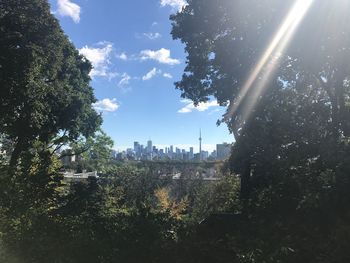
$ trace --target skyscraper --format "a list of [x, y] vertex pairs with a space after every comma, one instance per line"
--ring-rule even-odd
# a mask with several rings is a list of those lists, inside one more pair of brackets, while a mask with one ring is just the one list
[[152, 153], [153, 149], [152, 145], [152, 141], [150, 140], [148, 140], [147, 145], [147, 153]]
[[169, 150], [169, 154], [168, 152], [169, 155], [169, 158], [172, 159], [173, 157], [173, 145], [171, 145]]
[[191, 161], [194, 157], [193, 147], [190, 147], [189, 158]]
[[136, 156], [140, 156], [141, 152], [141, 148], [139, 142], [136, 142], [135, 140], [134, 145], [134, 151], [136, 155]]

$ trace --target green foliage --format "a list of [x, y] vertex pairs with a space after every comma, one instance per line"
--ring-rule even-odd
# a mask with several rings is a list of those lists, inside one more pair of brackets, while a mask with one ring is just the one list
[[76, 154], [79, 158], [77, 164], [79, 170], [97, 171], [100, 173], [106, 173], [111, 166], [112, 156], [112, 150], [114, 143], [112, 139], [104, 132], [100, 129], [94, 134], [87, 138], [80, 138], [80, 140], [71, 143], [71, 151]]
[[[45, 215], [40, 216], [40, 225], [38, 214], [28, 227], [27, 231], [19, 233], [17, 228], [13, 230], [18, 236], [7, 237], [5, 240], [8, 245], [11, 240], [18, 246], [9, 251], [21, 251], [20, 257], [27, 262], [113, 262], [117, 261], [130, 262], [138, 262], [142, 259], [149, 263], [157, 258], [164, 260], [165, 252], [171, 253], [170, 247], [173, 247], [180, 222], [178, 217], [174, 216], [171, 212], [162, 208], [155, 193], [159, 186], [159, 181], [151, 178], [145, 172], [128, 167], [118, 169], [116, 174], [99, 182], [92, 178], [85, 182], [71, 183], [68, 195], [61, 195], [57, 200], [56, 207]], [[29, 236], [36, 236], [32, 242], [28, 243]], [[20, 236], [24, 243], [18, 241]], [[45, 247], [41, 246], [44, 241]], [[21, 250], [22, 246], [27, 248]]]
[[102, 121], [91, 105], [95, 100], [92, 89], [89, 85], [91, 65], [87, 60], [80, 55], [68, 38], [62, 31], [57, 21], [51, 13], [47, 1], [43, 0], [30, 1], [26, 0], [6, 0], [0, 2], [0, 84], [1, 88], [0, 95], [0, 133], [8, 136], [15, 144], [11, 159], [12, 167], [16, 164], [22, 152], [29, 148], [34, 141], [38, 139], [43, 142], [50, 143], [59, 133], [64, 134], [53, 143], [57, 144], [76, 139], [80, 134], [87, 137], [92, 134]]
[[[350, 36], [346, 27], [349, 21], [349, 6], [325, 0], [315, 1], [266, 84], [261, 95], [255, 98], [257, 82], [234, 112], [229, 109], [237, 102], [242, 86], [272, 38], [294, 1], [263, 0], [236, 1], [228, 0], [189, 0], [184, 10], [170, 17], [173, 22], [173, 37], [182, 41], [188, 54], [186, 67], [182, 80], [176, 83], [184, 96], [198, 103], [214, 96], [220, 104], [228, 106], [228, 111], [224, 119], [237, 140], [227, 166], [235, 173], [223, 171], [220, 181], [206, 183], [197, 175], [213, 164], [189, 164], [168, 162], [115, 164], [110, 159], [113, 142], [103, 131], [94, 132], [102, 120], [90, 106], [96, 100], [89, 85], [90, 63], [79, 54], [63, 33], [44, 0], [4, 0], [0, 4], [0, 150], [7, 149], [0, 162], [0, 261], [21, 263], [72, 262], [267, 262], [308, 262], [327, 263], [348, 262], [350, 258], [348, 247], [350, 240], [349, 180], [350, 166], [350, 75], [348, 63], [350, 56]], [[98, 170], [103, 176], [73, 183], [63, 183], [59, 171], [61, 166], [52, 148], [66, 142], [72, 143], [73, 152], [81, 154], [80, 168]], [[163, 175], [181, 171], [179, 181]], [[320, 27], [325, 18], [333, 23], [331, 27]], [[248, 115], [246, 111], [252, 101], [254, 105]]]
[[[0, 1], [0, 129], [1, 140], [0, 211], [1, 254], [5, 257], [6, 262], [17, 261], [24, 258], [26, 262], [46, 262], [44, 251], [54, 247], [57, 243], [53, 234], [60, 228], [54, 223], [53, 212], [59, 205], [58, 201], [63, 188], [61, 184], [62, 177], [59, 172], [61, 165], [54, 152], [60, 145], [75, 140], [80, 136], [89, 137], [101, 123], [101, 118], [91, 106], [95, 99], [92, 89], [89, 85], [91, 64], [80, 55], [68, 38], [62, 31], [57, 20], [52, 16], [48, 2], [41, 0], [29, 1], [23, 0], [9, 1]], [[6, 154], [1, 153], [6, 149]]]
[[[0, 220], [0, 228], [2, 244], [4, 251], [8, 251], [11, 256], [8, 260], [12, 260], [12, 256], [19, 259], [34, 248], [27, 245], [34, 243], [39, 246], [35, 248], [39, 252], [42, 248], [41, 240], [46, 234], [47, 227], [46, 222], [50, 220], [50, 214], [56, 206], [60, 188], [62, 176], [58, 173], [58, 169], [61, 165], [57, 158], [48, 151], [43, 151], [40, 143], [36, 141], [36, 147], [22, 155], [21, 166], [14, 170], [7, 166], [0, 166], [1, 175], [0, 180], [1, 189], [0, 200], [0, 209], [1, 213]], [[33, 241], [34, 236], [38, 236], [38, 240]]]
[[48, 164], [52, 172], [57, 170], [55, 157], [49, 163], [39, 165], [35, 163], [36, 153], [28, 161], [32, 171], [30, 175], [19, 173], [25, 181], [15, 180], [14, 189], [10, 188], [10, 183], [3, 181], [2, 185], [13, 205], [4, 205], [5, 198], [1, 196], [2, 211], [0, 221], [0, 228], [2, 232], [2, 239], [7, 258], [16, 259], [19, 263], [42, 262], [113, 262], [117, 261], [128, 262], [176, 262], [187, 258], [178, 252], [191, 232], [191, 228], [208, 215], [208, 209], [201, 209], [208, 202], [213, 212], [218, 206], [220, 211], [230, 210], [235, 204], [235, 197], [238, 192], [234, 193], [232, 186], [237, 184], [237, 177], [230, 177], [219, 183], [206, 186], [198, 182], [182, 181], [184, 189], [179, 197], [176, 192], [177, 186], [171, 180], [160, 179], [158, 173], [146, 167], [140, 168], [127, 164], [111, 167], [109, 175], [96, 180], [94, 177], [84, 181], [62, 185], [59, 179], [55, 185], [52, 178], [42, 185], [38, 184], [38, 180], [32, 183], [27, 179], [48, 175], [48, 171], [41, 172]]
[[[349, 21], [349, 6], [337, 1], [315, 1], [297, 29], [286, 49], [282, 52], [260, 94], [259, 87], [264, 78], [265, 68], [242, 99], [240, 94], [245, 83], [269, 45], [295, 1], [265, 1], [191, 0], [181, 12], [171, 16], [173, 23], [172, 35], [183, 42], [188, 55], [182, 80], [176, 83], [176, 87], [182, 91], [182, 96], [192, 99], [196, 103], [215, 97], [221, 105], [228, 105], [228, 110], [223, 119], [236, 138], [230, 161], [231, 170], [241, 177], [240, 196], [244, 221], [239, 221], [239, 226], [235, 227], [227, 222], [231, 227], [225, 235], [207, 239], [204, 243], [208, 250], [219, 247], [219, 240], [225, 240], [220, 247], [227, 247], [213, 258], [216, 262], [235, 259], [239, 262], [347, 262], [350, 254], [342, 246], [350, 241], [350, 236], [346, 234], [341, 237], [337, 234], [339, 228], [349, 228], [342, 218], [348, 218], [349, 184], [349, 138], [350, 134], [349, 79], [350, 37], [345, 21]], [[216, 224], [224, 224], [225, 219], [216, 218]], [[335, 249], [331, 242], [341, 244]], [[322, 26], [327, 16], [327, 27]], [[227, 252], [229, 256], [221, 258]], [[269, 57], [270, 62], [276, 58]], [[202, 256], [208, 252], [202, 251]]]

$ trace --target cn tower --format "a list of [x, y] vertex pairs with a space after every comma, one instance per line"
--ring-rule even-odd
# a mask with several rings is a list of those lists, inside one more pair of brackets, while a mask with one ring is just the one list
[[199, 158], [200, 162], [202, 159], [202, 139], [201, 134], [201, 130], [200, 128], [199, 143]]

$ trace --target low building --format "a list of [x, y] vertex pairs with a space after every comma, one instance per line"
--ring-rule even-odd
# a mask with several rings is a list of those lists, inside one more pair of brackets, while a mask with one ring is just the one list
[[85, 172], [81, 173], [65, 172], [63, 175], [65, 181], [69, 182], [73, 182], [84, 181], [90, 178], [94, 178], [98, 179], [99, 177], [97, 173], [97, 171], [93, 171], [95, 172]]

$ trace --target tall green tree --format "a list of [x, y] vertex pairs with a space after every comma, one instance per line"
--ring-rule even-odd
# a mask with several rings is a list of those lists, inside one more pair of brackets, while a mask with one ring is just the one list
[[68, 38], [63, 32], [58, 22], [50, 12], [50, 7], [46, 0], [5, 0], [0, 2], [0, 124], [0, 133], [6, 134], [15, 143], [10, 162], [11, 166], [16, 165], [21, 154], [36, 140], [49, 144], [49, 142], [56, 144], [76, 139], [81, 135], [89, 137], [101, 123], [101, 118], [90, 105], [95, 102], [93, 91], [89, 84], [90, 79], [89, 74], [91, 67], [90, 62], [80, 55]]
[[[61, 163], [53, 153], [60, 145], [75, 140], [81, 136], [87, 137], [92, 136], [103, 120], [91, 106], [96, 100], [89, 84], [90, 80], [89, 73], [92, 65], [83, 57], [79, 53], [63, 32], [58, 22], [51, 13], [49, 3], [45, 0], [11, 0], [0, 1], [0, 131], [2, 148], [6, 150], [9, 155], [9, 161], [5, 157], [5, 162], [1, 163], [0, 170], [1, 191], [0, 198], [1, 217], [0, 222], [1, 238], [5, 247], [20, 257], [30, 254], [29, 250], [43, 251], [41, 245], [29, 247], [27, 243], [33, 243], [33, 236], [42, 245], [54, 235], [55, 230], [53, 211], [57, 208], [60, 195], [61, 177], [59, 171]], [[38, 253], [38, 257], [45, 258], [45, 255]], [[29, 258], [24, 261], [33, 262]]]
[[[232, 250], [223, 261], [218, 260], [222, 255], [217, 255], [217, 262], [226, 262], [235, 255], [237, 262], [347, 262], [350, 256], [344, 245], [350, 241], [349, 226], [346, 222], [349, 218], [349, 196], [350, 117], [350, 68], [348, 62], [350, 58], [350, 32], [348, 28], [350, 5], [343, 1], [332, 1], [322, 0], [314, 1], [296, 29], [285, 48], [267, 58], [268, 62], [246, 93], [242, 91], [260, 60], [273, 42], [294, 4], [298, 2], [300, 8], [309, 1], [247, 0], [189, 0], [186, 7], [171, 17], [173, 25], [172, 34], [174, 39], [179, 39], [184, 43], [187, 54], [186, 68], [181, 80], [175, 84], [182, 92], [182, 96], [191, 99], [196, 103], [209, 100], [212, 96], [229, 109], [222, 120], [226, 122], [236, 141], [230, 161], [231, 169], [241, 177], [241, 189], [242, 213], [245, 217], [238, 229], [232, 226], [229, 233], [216, 239], [208, 239], [209, 251], [225, 245]], [[296, 13], [300, 14], [300, 9], [294, 12], [293, 21], [297, 19]], [[216, 243], [229, 236], [223, 244]]]
[[350, 119], [349, 96], [350, 88], [349, 83], [350, 69], [347, 62], [350, 58], [350, 35], [346, 25], [349, 20], [348, 12], [350, 7], [342, 1], [314, 1], [309, 10], [290, 40], [289, 44], [281, 54], [263, 88], [263, 92], [259, 94], [258, 86], [264, 79], [264, 75], [275, 59], [272, 55], [268, 58], [270, 62], [251, 86], [250, 90], [243, 96], [242, 89], [252, 73], [259, 60], [265, 54], [296, 1], [258, 0], [241, 1], [221, 0], [208, 1], [190, 0], [184, 9], [171, 17], [173, 25], [172, 34], [174, 39], [179, 39], [184, 43], [187, 54], [186, 68], [181, 81], [175, 83], [177, 88], [182, 91], [182, 96], [192, 99], [196, 103], [207, 100], [213, 95], [220, 104], [228, 106], [228, 110], [222, 121], [226, 122], [236, 141], [232, 162], [233, 170], [242, 176], [242, 195], [247, 196], [254, 191], [254, 184], [260, 184], [278, 163], [282, 163], [281, 170], [297, 167], [302, 161], [305, 166], [312, 159], [318, 159], [324, 169], [334, 169], [344, 162], [343, 155], [345, 144], [349, 137]]

